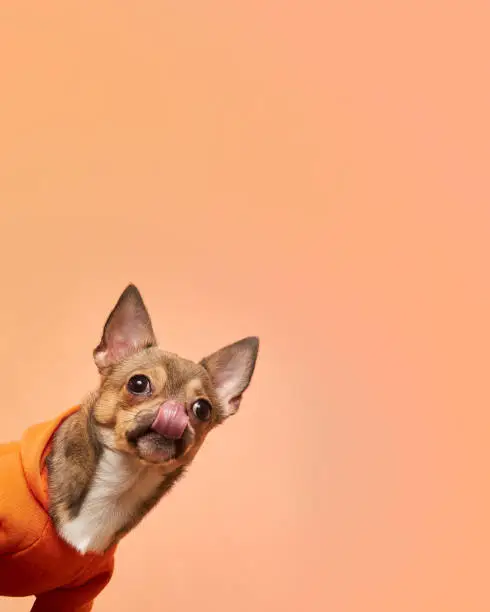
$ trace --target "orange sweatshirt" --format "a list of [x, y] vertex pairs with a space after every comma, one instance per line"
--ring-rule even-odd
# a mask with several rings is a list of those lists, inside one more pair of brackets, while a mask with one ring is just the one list
[[0, 446], [0, 596], [21, 597], [35, 595], [36, 599], [32, 612], [87, 612], [91, 610], [93, 600], [108, 583], [113, 573], [115, 547], [102, 555], [92, 554], [81, 555], [58, 536], [48, 514], [48, 497], [45, 461], [53, 434], [65, 418], [79, 408], [75, 407], [54, 420], [36, 425], [27, 430], [20, 441]]

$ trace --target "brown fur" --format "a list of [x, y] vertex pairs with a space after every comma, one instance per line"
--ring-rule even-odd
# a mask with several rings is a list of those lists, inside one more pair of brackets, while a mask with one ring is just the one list
[[55, 524], [73, 518], [78, 512], [83, 501], [89, 485], [95, 471], [96, 465], [102, 449], [94, 427], [88, 406], [83, 406], [81, 410], [70, 417], [62, 424], [55, 436], [51, 452], [47, 458], [48, 474], [48, 481], [50, 493], [50, 513]]
[[[90, 489], [104, 448], [135, 458], [135, 463], [151, 470], [157, 475], [154, 489], [143, 498], [133, 500], [135, 510], [114, 536], [114, 541], [135, 527], [182, 475], [194, 458], [210, 430], [235, 411], [253, 373], [258, 345], [256, 338], [250, 338], [224, 348], [198, 364], [158, 348], [149, 317], [140, 295], [135, 286], [129, 286], [121, 297], [105, 325], [102, 339], [93, 355], [101, 373], [100, 387], [82, 405], [79, 411], [68, 418], [56, 432], [48, 462], [48, 477], [51, 515], [55, 525], [60, 527], [77, 516]], [[153, 460], [153, 454], [142, 454], [137, 442], [149, 428], [159, 407], [168, 399], [181, 401], [187, 408], [190, 424], [181, 440], [172, 441], [156, 436], [150, 440], [150, 448], [163, 449], [168, 453], [167, 461]], [[144, 374], [150, 379], [152, 386], [151, 395], [136, 396], [128, 391], [127, 383], [134, 374]], [[236, 391], [233, 397], [224, 395], [220, 376], [229, 376], [228, 370], [241, 366], [235, 387]], [[193, 413], [191, 407], [197, 399], [206, 399], [213, 407], [210, 421], [200, 421]]]

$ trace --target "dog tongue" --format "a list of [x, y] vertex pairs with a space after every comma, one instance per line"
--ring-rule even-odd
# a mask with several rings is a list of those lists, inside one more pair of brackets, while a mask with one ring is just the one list
[[169, 439], [177, 439], [181, 438], [187, 426], [189, 419], [183, 404], [173, 400], [169, 400], [162, 404], [152, 425], [152, 429]]

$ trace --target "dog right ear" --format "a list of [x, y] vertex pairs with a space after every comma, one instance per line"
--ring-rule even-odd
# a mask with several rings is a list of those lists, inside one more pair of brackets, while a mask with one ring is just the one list
[[259, 349], [259, 339], [255, 337], [248, 337], [223, 348], [202, 360], [201, 364], [207, 371], [212, 381], [221, 404], [223, 418], [230, 416], [238, 410], [243, 394], [249, 385], [254, 371]]
[[130, 284], [122, 294], [106, 321], [100, 343], [93, 352], [95, 362], [100, 372], [113, 365], [118, 363], [134, 353], [157, 344], [149, 315], [139, 291], [134, 285]]

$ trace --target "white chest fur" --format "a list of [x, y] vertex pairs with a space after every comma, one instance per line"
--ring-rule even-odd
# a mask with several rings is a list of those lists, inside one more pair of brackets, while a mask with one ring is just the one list
[[120, 453], [105, 449], [100, 459], [93, 479], [78, 515], [60, 528], [61, 537], [83, 554], [87, 552], [102, 552], [111, 544], [116, 533], [127, 525], [137, 514], [141, 504], [153, 494], [163, 479], [162, 471], [143, 466], [130, 457]]

